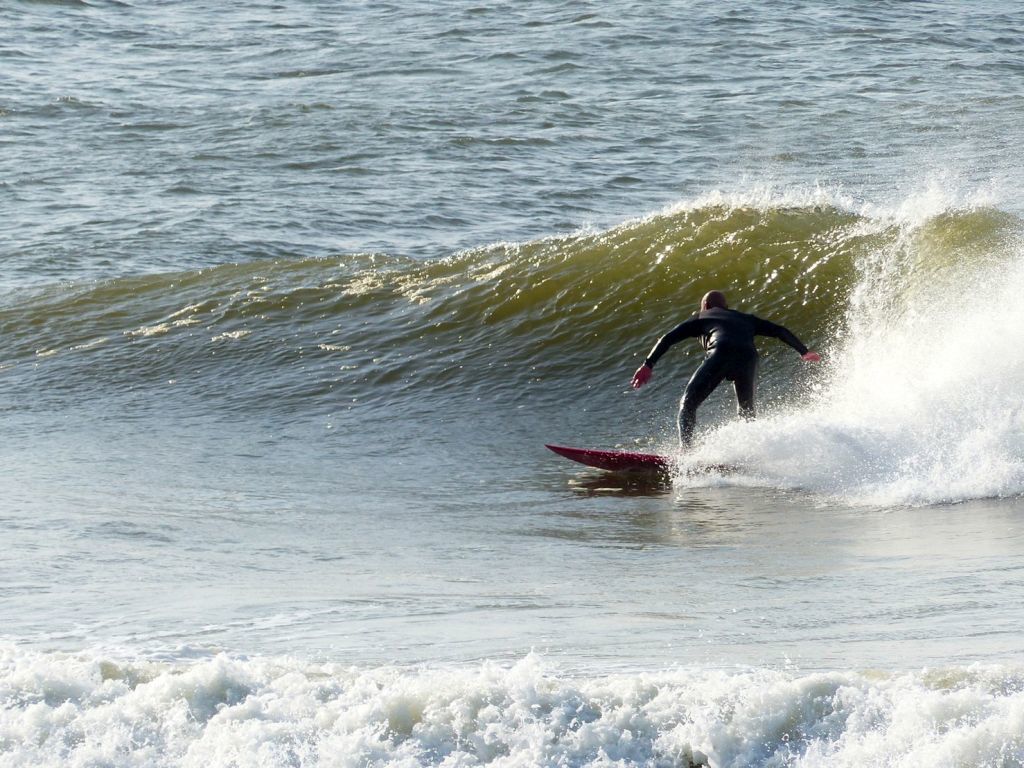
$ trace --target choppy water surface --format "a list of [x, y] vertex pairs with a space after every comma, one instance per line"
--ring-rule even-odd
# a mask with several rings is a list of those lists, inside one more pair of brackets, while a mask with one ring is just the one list
[[[1019, 83], [1024, 17], [1012, 4], [666, 4], [641, 11], [621, 3], [417, 4], [21, 2], [0, 9], [0, 260], [0, 407], [3, 412], [0, 589], [0, 763], [7, 765], [1017, 765], [1024, 761], [1021, 683], [1024, 326]], [[759, 421], [737, 422], [726, 390], [704, 404], [698, 445], [671, 481], [626, 480], [582, 469], [545, 451], [543, 442], [672, 451], [676, 401], [700, 354], [695, 344], [673, 348], [643, 392], [628, 391], [629, 375], [653, 343], [714, 286], [742, 308], [786, 324], [826, 359], [807, 367], [786, 346], [764, 340]], [[687, 476], [691, 462], [736, 465], [737, 473]]]

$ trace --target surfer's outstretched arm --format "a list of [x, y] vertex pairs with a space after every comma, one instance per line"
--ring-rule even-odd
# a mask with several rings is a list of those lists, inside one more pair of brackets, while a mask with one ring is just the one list
[[643, 363], [652, 368], [664, 353], [673, 345], [685, 339], [699, 337], [705, 330], [705, 323], [697, 316], [682, 323], [658, 340]]
[[794, 349], [807, 361], [816, 362], [820, 360], [820, 356], [816, 353], [809, 350], [796, 335], [783, 326], [752, 316], [755, 321], [755, 334], [779, 339]]
[[685, 339], [699, 337], [704, 331], [704, 324], [699, 318], [695, 317], [682, 323], [658, 340], [640, 368], [635, 373], [632, 380], [632, 387], [638, 388], [646, 384], [650, 379], [653, 373], [653, 367], [663, 354], [673, 345]]

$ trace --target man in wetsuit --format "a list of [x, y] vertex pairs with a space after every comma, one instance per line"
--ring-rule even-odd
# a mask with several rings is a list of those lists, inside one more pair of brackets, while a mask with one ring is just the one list
[[685, 447], [691, 443], [698, 407], [724, 379], [733, 382], [740, 416], [749, 420], [755, 417], [755, 391], [758, 354], [753, 341], [756, 335], [769, 336], [779, 339], [795, 349], [807, 362], [818, 362], [821, 356], [811, 351], [788, 329], [752, 315], [728, 309], [724, 294], [718, 291], [710, 291], [703, 297], [699, 313], [660, 338], [632, 379], [632, 387], [639, 388], [651, 380], [655, 363], [672, 346], [683, 339], [699, 337], [707, 355], [687, 384], [680, 406], [679, 429], [680, 442]]

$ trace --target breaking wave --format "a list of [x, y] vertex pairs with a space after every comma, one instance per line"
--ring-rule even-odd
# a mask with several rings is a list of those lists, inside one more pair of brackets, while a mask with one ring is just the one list
[[[770, 190], [745, 196], [714, 194], [602, 231], [573, 233], [524, 243], [500, 243], [425, 262], [386, 254], [351, 254], [330, 258], [249, 262], [180, 273], [134, 276], [94, 283], [60, 284], [8, 296], [0, 313], [5, 349], [2, 372], [24, 408], [52, 408], [56, 402], [121, 396], [164, 407], [182, 393], [219, 413], [362, 409], [363, 414], [402, 405], [457, 413], [468, 400], [562, 408], [584, 390], [603, 407], [614, 407], [631, 370], [657, 336], [687, 316], [708, 287], [724, 289], [734, 305], [785, 324], [825, 356], [825, 364], [810, 371], [782, 346], [766, 342], [761, 391], [763, 419], [753, 424], [736, 423], [705, 408], [700, 460], [751, 467], [744, 481], [809, 489], [871, 503], [925, 503], [1024, 493], [1024, 422], [1017, 395], [1024, 383], [1022, 220], [983, 201], [965, 203], [927, 197], [887, 209], [864, 206], [820, 189], [787, 195]], [[682, 344], [658, 370], [675, 392], [701, 350]]]
[[534, 654], [514, 663], [438, 669], [384, 667], [365, 669], [279, 658], [204, 657], [190, 662], [124, 662], [101, 655], [41, 653], [8, 647], [0, 651], [0, 738], [4, 765], [298, 766], [715, 766], [827, 766], [1018, 765], [1024, 757], [1024, 672], [1014, 667], [977, 666], [902, 673], [678, 670], [626, 675], [575, 675], [562, 673]]

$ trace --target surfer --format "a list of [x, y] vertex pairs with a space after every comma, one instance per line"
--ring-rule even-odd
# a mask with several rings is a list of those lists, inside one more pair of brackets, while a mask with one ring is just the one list
[[683, 447], [689, 446], [695, 425], [697, 408], [723, 380], [733, 381], [740, 417], [747, 419], [755, 418], [755, 396], [758, 355], [753, 338], [758, 335], [777, 338], [792, 347], [808, 362], [820, 362], [820, 356], [806, 347], [794, 334], [784, 327], [751, 315], [729, 309], [724, 294], [719, 291], [710, 291], [703, 297], [698, 314], [681, 324], [658, 340], [641, 367], [633, 374], [632, 387], [640, 388], [652, 379], [654, 365], [669, 348], [683, 339], [699, 338], [706, 352], [705, 358], [688, 382], [680, 405], [679, 420], [679, 437]]

